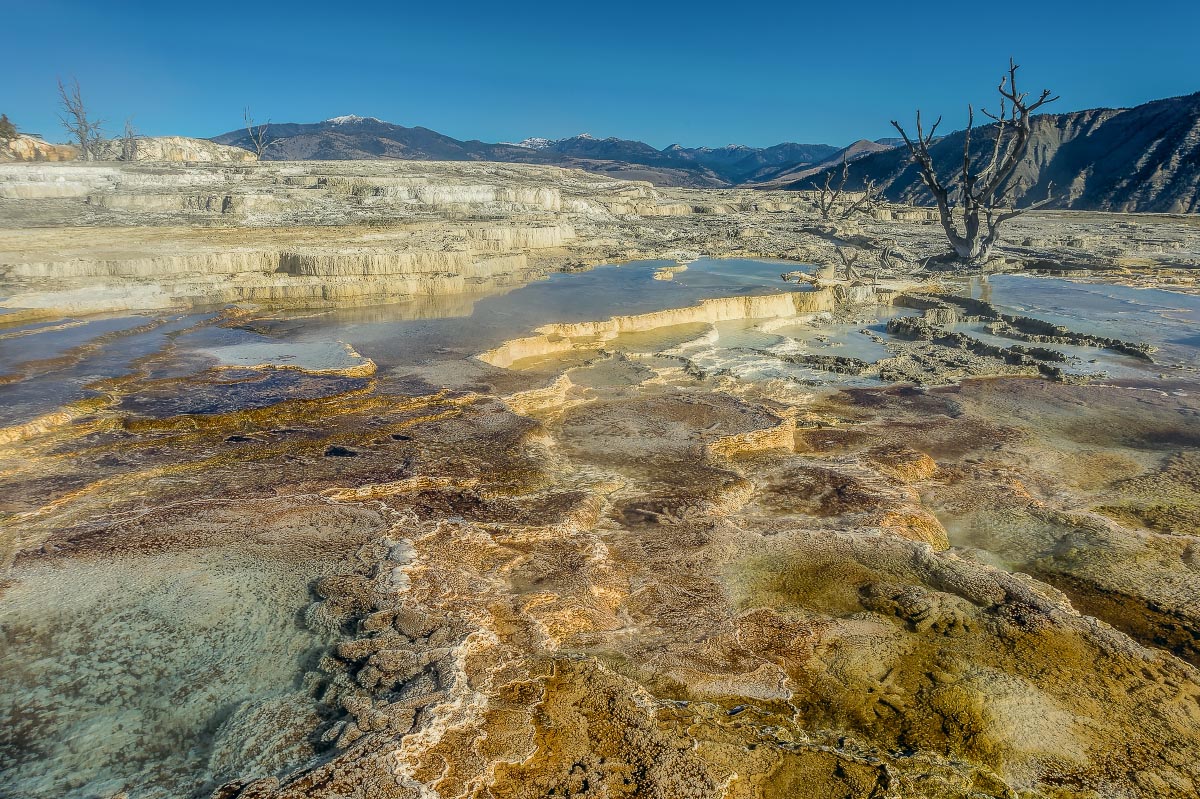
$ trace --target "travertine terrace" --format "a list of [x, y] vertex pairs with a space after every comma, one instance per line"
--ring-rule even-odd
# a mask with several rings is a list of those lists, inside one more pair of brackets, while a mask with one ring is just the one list
[[[563, 266], [685, 254], [764, 255], [814, 263], [836, 263], [835, 245], [880, 248], [889, 242], [914, 263], [944, 248], [930, 210], [890, 205], [863, 222], [830, 224], [818, 218], [811, 198], [801, 193], [664, 189], [558, 168], [496, 164], [380, 162], [312, 162], [306, 163], [78, 164], [0, 164], [0, 283], [7, 308], [82, 311], [183, 307], [242, 302], [293, 306], [391, 302], [415, 296], [448, 295], [483, 285], [512, 284]], [[1196, 285], [1192, 266], [1200, 249], [1200, 227], [1194, 217], [1144, 217], [1068, 212], [1026, 216], [1013, 225], [1004, 254], [1009, 266], [1100, 269], [1126, 280], [1140, 280], [1145, 267], [1156, 268], [1149, 280], [1181, 287]]]
[[[996, 271], [1053, 271], [1104, 309], [1112, 291], [1155, 286], [1153, 303], [1122, 293], [1120, 314], [1055, 322], [1004, 309], [1018, 291], [921, 268], [942, 245], [928, 209], [889, 205], [856, 222], [823, 222], [806, 194], [654, 188], [561, 169], [494, 164], [368, 163], [0, 165], [0, 385], [7, 415], [0, 431], [0, 797], [371, 797], [903, 797], [1037, 799], [1190, 796], [1200, 788], [1200, 395], [1193, 327], [1200, 228], [1195, 218], [1047, 212], [1014, 220]], [[571, 294], [595, 314], [558, 318], [521, 305]], [[763, 345], [776, 333], [794, 343], [854, 338], [854, 352]], [[860, 250], [859, 277], [845, 280], [836, 247]], [[655, 258], [666, 261], [604, 273], [597, 264]], [[645, 298], [684, 283], [676, 303]], [[752, 267], [772, 277], [760, 287], [742, 276]]]

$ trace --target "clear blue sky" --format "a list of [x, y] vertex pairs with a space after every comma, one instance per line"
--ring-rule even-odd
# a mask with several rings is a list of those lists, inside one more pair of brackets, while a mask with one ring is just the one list
[[242, 106], [250, 105], [259, 121], [311, 121], [353, 113], [490, 141], [589, 134], [641, 139], [655, 145], [767, 145], [783, 141], [841, 143], [890, 135], [889, 118], [910, 119], [917, 105], [961, 128], [967, 102], [992, 103], [995, 84], [1011, 53], [1023, 66], [1027, 89], [1052, 88], [1064, 98], [1048, 110], [1133, 105], [1148, 100], [1200, 91], [1200, 1], [1188, 0], [1141, 2], [903, 2], [757, 3], [571, 2], [364, 2], [214, 3], [0, 0], [1, 40], [0, 107], [20, 128], [57, 138], [55, 76], [78, 76], [89, 104], [116, 129], [130, 115], [142, 133], [212, 136], [240, 126]]

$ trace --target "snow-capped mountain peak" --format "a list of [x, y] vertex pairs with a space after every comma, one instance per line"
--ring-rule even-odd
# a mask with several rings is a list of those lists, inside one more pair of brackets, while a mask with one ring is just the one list
[[539, 137], [529, 137], [519, 142], [511, 143], [515, 146], [536, 150], [545, 149], [553, 145], [555, 141], [550, 139]]
[[345, 115], [333, 117], [323, 121], [335, 125], [340, 125], [367, 122], [381, 122], [383, 121], [373, 117], [367, 117], [355, 115]]

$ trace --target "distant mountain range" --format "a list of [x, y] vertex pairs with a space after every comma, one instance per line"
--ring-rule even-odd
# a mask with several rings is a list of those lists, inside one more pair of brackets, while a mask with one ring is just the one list
[[[1128, 109], [1098, 109], [1034, 117], [1029, 153], [1010, 181], [1018, 207], [1054, 196], [1048, 207], [1129, 212], [1200, 213], [1200, 92], [1187, 96], [1158, 100]], [[857, 189], [872, 179], [892, 201], [932, 204], [933, 199], [904, 147], [866, 155], [851, 165], [848, 186]], [[955, 187], [962, 162], [964, 135], [961, 131], [947, 135], [929, 148], [938, 174]], [[972, 138], [972, 158], [978, 158], [990, 149], [995, 133], [994, 124], [976, 130]], [[816, 173], [777, 184], [784, 189], [813, 189], [823, 183], [824, 175]]]
[[[863, 141], [842, 149], [826, 144], [785, 143], [765, 148], [732, 145], [716, 148], [689, 148], [676, 144], [660, 150], [643, 142], [616, 138], [599, 139], [586, 134], [557, 140], [530, 138], [518, 143], [489, 143], [476, 140], [462, 141], [423, 127], [405, 127], [370, 117], [342, 116], [315, 123], [270, 123], [266, 136], [279, 140], [265, 153], [265, 160], [358, 160], [381, 159], [425, 160], [469, 160], [544, 164], [586, 169], [624, 178], [649, 180], [660, 185], [719, 187], [768, 182], [782, 176], [797, 179], [801, 170], [839, 162], [844, 151], [854, 158], [888, 146]], [[214, 142], [251, 149], [250, 136], [243, 128], [212, 138]]]
[[[640, 141], [582, 135], [561, 139], [530, 138], [518, 143], [488, 143], [476, 140], [462, 141], [422, 127], [405, 127], [369, 117], [343, 116], [315, 123], [270, 124], [267, 137], [278, 139], [264, 157], [269, 160], [353, 160], [358, 159], [469, 160], [543, 164], [585, 169], [621, 178], [646, 180], [665, 186], [719, 187], [740, 186], [794, 190], [816, 188], [824, 181], [824, 170], [840, 168], [843, 158], [851, 162], [849, 187], [857, 188], [872, 179], [892, 201], [933, 202], [900, 138], [861, 140], [842, 148], [824, 144], [785, 143], [761, 149], [739, 145], [690, 148], [675, 144], [660, 150]], [[1052, 207], [1092, 210], [1167, 212], [1200, 212], [1200, 98], [1200, 94], [1155, 101], [1129, 109], [1096, 109], [1036, 117], [1028, 159], [1013, 176], [1013, 196], [1025, 206], [1052, 193], [1057, 197]], [[961, 167], [963, 132], [947, 134], [931, 150], [939, 172], [953, 185], [955, 172]], [[217, 143], [250, 148], [250, 136], [243, 129], [212, 138]], [[994, 125], [978, 129], [971, 150], [975, 158], [983, 154]]]

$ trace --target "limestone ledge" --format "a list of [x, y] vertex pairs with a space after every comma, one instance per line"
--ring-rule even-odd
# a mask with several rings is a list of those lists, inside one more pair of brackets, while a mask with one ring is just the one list
[[712, 323], [742, 319], [786, 318], [801, 314], [828, 311], [837, 307], [838, 295], [833, 287], [811, 291], [789, 292], [756, 296], [745, 296], [707, 299], [695, 305], [635, 315], [617, 316], [606, 320], [571, 323], [553, 323], [536, 328], [534, 336], [513, 339], [476, 357], [490, 365], [508, 368], [521, 359], [564, 353], [581, 346], [595, 347], [620, 335], [694, 323]]
[[[812, 195], [802, 192], [667, 189], [559, 167], [473, 162], [156, 162], [0, 163], [0, 291], [8, 324], [33, 311], [53, 309], [71, 313], [204, 306], [228, 302], [258, 302], [310, 306], [382, 303], [516, 285], [553, 269], [688, 254], [718, 257], [774, 257], [836, 270], [838, 247], [859, 247], [861, 268], [878, 278], [880, 247], [891, 241], [908, 270], [946, 247], [929, 209], [886, 205], [869, 219], [832, 223], [818, 219]], [[1037, 213], [1013, 221], [1005, 256], [1011, 263], [1129, 270], [1132, 263], [1153, 274], [1152, 282], [1176, 290], [1191, 290], [1200, 244], [1200, 229], [1186, 220], [1145, 216], [1132, 228], [1121, 214]]]

